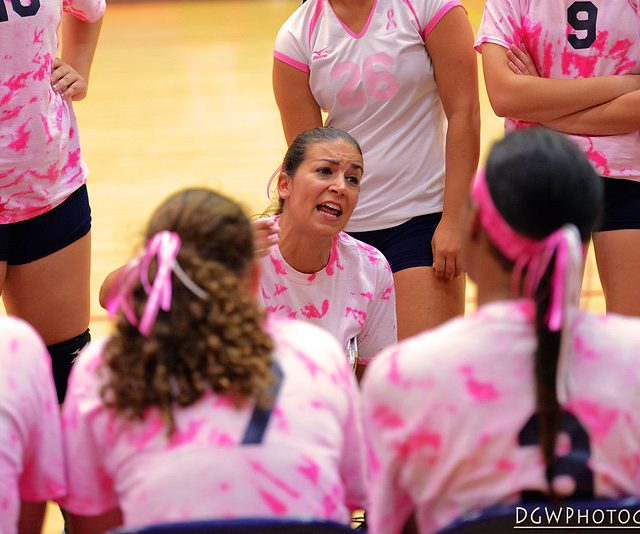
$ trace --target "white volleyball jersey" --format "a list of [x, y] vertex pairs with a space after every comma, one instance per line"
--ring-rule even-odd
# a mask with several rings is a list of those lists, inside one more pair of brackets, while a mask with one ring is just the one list
[[[481, 25], [476, 42], [476, 49], [480, 50], [483, 43], [494, 43], [507, 48], [512, 44], [523, 44], [529, 52], [540, 75], [546, 78], [571, 79], [613, 75], [640, 74], [640, 11], [637, 0], [487, 0]], [[578, 145], [602, 176], [640, 181], [640, 130], [629, 134], [605, 136], [569, 135], [571, 139]], [[531, 126], [532, 124], [507, 118], [504, 124], [507, 130]]]
[[297, 9], [279, 30], [275, 46], [274, 57], [310, 75], [310, 88], [320, 107], [329, 111], [326, 124], [348, 131], [360, 144], [364, 152], [365, 170], [358, 205], [347, 227], [348, 231], [367, 231], [397, 226], [415, 216], [442, 211], [444, 185], [444, 154], [446, 122], [430, 59], [425, 48], [425, 38], [445, 14], [460, 3], [456, 0], [375, 0], [368, 20], [360, 33], [356, 35], [338, 18], [327, 0], [309, 0]]

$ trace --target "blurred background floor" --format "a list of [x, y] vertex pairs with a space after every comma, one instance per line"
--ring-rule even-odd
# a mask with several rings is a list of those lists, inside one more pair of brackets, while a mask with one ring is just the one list
[[[92, 72], [88, 99], [75, 104], [86, 162], [90, 170], [89, 189], [93, 211], [92, 332], [95, 338], [108, 332], [108, 318], [97, 302], [98, 289], [106, 274], [127, 260], [139, 244], [144, 224], [154, 207], [175, 190], [189, 186], [210, 186], [240, 201], [250, 214], [261, 213], [268, 203], [265, 192], [268, 178], [279, 164], [286, 148], [271, 88], [272, 49], [277, 30], [299, 3], [291, 0], [222, 0], [218, 1], [112, 3], [108, 7]], [[502, 121], [491, 111], [480, 75], [482, 106], [482, 161], [492, 141], [502, 136]], [[586, 268], [583, 304], [594, 310], [604, 310], [602, 294], [592, 256]], [[63, 525], [58, 510], [51, 506], [47, 517], [45, 533], [60, 534]], [[483, 0], [464, 0], [472, 23], [476, 31], [482, 12]], [[473, 287], [468, 288], [468, 310], [474, 307]]]

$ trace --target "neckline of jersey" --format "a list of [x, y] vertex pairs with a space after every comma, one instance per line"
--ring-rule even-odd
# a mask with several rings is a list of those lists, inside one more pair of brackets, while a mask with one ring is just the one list
[[363, 37], [366, 33], [368, 29], [374, 14], [377, 6], [378, 0], [374, 0], [370, 13], [365, 24], [358, 34], [351, 30], [336, 13], [331, 4], [330, 0], [326, 0], [329, 7], [334, 16], [349, 36], [355, 39], [359, 39]]

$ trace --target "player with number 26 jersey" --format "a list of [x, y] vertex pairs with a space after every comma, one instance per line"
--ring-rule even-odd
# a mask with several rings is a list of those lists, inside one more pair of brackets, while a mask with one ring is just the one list
[[[555, 79], [573, 79], [617, 75], [640, 74], [640, 8], [637, 0], [590, 0], [586, 1], [564, 0], [487, 0], [476, 44], [479, 52], [483, 43], [492, 43], [508, 48], [513, 44], [525, 47], [534, 62], [540, 76]], [[572, 135], [572, 138], [587, 156], [601, 176], [640, 181], [640, 131], [630, 133], [604, 136]], [[507, 117], [505, 125], [507, 130], [530, 125]]]
[[442, 211], [442, 197], [444, 186], [444, 156], [445, 118], [434, 76], [431, 60], [425, 49], [425, 39], [444, 15], [461, 3], [457, 0], [376, 0], [366, 23], [358, 35], [354, 33], [337, 17], [328, 0], [309, 0], [295, 11], [280, 29], [276, 40], [274, 57], [308, 74], [311, 91], [319, 106], [329, 112], [326, 124], [348, 131], [358, 141], [366, 155], [367, 170], [357, 207], [347, 227], [348, 231], [361, 232], [397, 226], [416, 216]]

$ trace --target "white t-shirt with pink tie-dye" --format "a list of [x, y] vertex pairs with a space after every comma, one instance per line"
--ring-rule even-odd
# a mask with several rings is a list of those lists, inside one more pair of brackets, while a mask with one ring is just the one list
[[328, 263], [323, 270], [312, 274], [301, 273], [292, 268], [283, 258], [277, 245], [271, 248], [270, 254], [260, 261], [260, 289], [258, 298], [269, 313], [312, 322], [335, 336], [342, 347], [346, 348], [351, 337], [358, 340], [359, 363], [366, 364], [376, 353], [397, 341], [397, 333], [393, 277], [387, 261], [378, 250], [342, 232], [334, 237]]
[[[480, 51], [482, 43], [493, 43], [507, 48], [512, 44], [523, 44], [530, 53], [540, 75], [546, 78], [571, 79], [613, 75], [640, 74], [640, 8], [637, 0], [590, 0], [586, 1], [560, 0], [487, 0], [475, 47]], [[640, 181], [640, 130], [629, 134], [609, 136], [569, 136], [584, 152], [602, 176]], [[506, 130], [530, 126], [531, 124], [507, 118], [505, 122]]]
[[308, 0], [295, 11], [283, 25], [276, 38], [274, 58], [308, 74], [310, 90], [321, 108], [328, 110], [326, 124], [347, 131], [358, 141], [364, 153], [366, 170], [357, 206], [347, 226], [348, 231], [369, 231], [397, 226], [416, 216], [442, 211], [444, 186], [444, 156], [446, 121], [430, 58], [425, 48], [425, 39], [451, 9], [462, 4], [457, 0], [374, 0], [369, 17], [359, 34], [355, 34], [339, 19], [328, 0]]
[[167, 521], [255, 516], [296, 516], [350, 522], [350, 510], [366, 504], [364, 443], [357, 386], [341, 349], [331, 336], [314, 326], [290, 319], [270, 318], [267, 325], [276, 347], [274, 355], [283, 375], [272, 413], [261, 442], [250, 445], [242, 445], [253, 410], [253, 403], [236, 409], [226, 397], [207, 394], [191, 407], [174, 409], [177, 430], [169, 439], [158, 411], [151, 409], [143, 422], [127, 422], [104, 407], [99, 392], [103, 342], [92, 343], [75, 364], [63, 410], [63, 432], [67, 456], [74, 459], [68, 466], [68, 493], [63, 506], [77, 515], [96, 515], [120, 506], [127, 527]]
[[12, 223], [35, 217], [57, 206], [86, 181], [86, 170], [82, 162], [76, 119], [70, 101], [64, 100], [52, 90], [50, 80], [52, 65], [58, 46], [58, 28], [63, 10], [84, 21], [97, 21], [105, 10], [105, 0], [32, 0], [28, 2], [0, 2], [0, 224]]
[[[546, 491], [544, 467], [533, 420], [535, 409], [533, 357], [536, 341], [533, 326], [534, 304], [525, 300], [496, 302], [482, 306], [470, 316], [453, 320], [436, 329], [408, 340], [380, 354], [368, 368], [363, 385], [364, 428], [371, 447], [369, 463], [371, 473], [369, 521], [371, 533], [399, 534], [408, 516], [414, 511], [421, 533], [434, 532], [465, 512], [497, 504], [515, 503], [524, 490]], [[573, 321], [570, 335], [571, 351], [567, 360], [567, 401], [563, 406], [563, 422], [557, 442], [557, 474], [553, 487], [562, 495], [574, 494], [576, 475], [582, 475], [581, 493], [607, 497], [640, 496], [640, 320], [613, 315], [601, 316], [580, 312]]]
[[40, 502], [61, 497], [66, 491], [58, 403], [52, 376], [50, 357], [43, 343], [33, 329], [24, 322], [13, 318], [2, 317], [0, 321], [0, 534], [16, 533], [21, 501]]

